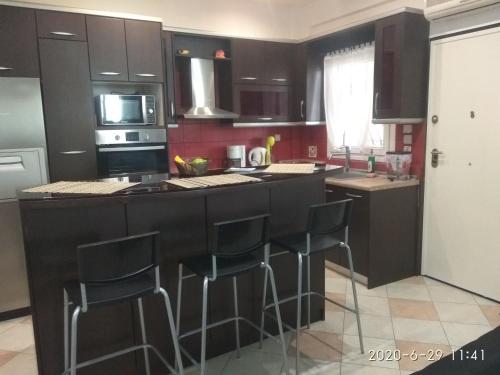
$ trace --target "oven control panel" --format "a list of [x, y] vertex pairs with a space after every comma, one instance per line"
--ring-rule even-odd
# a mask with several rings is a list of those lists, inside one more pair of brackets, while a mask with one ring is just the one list
[[167, 137], [166, 129], [129, 129], [111, 130], [106, 129], [106, 130], [95, 130], [96, 141], [96, 145], [132, 144], [137, 143], [166, 143]]

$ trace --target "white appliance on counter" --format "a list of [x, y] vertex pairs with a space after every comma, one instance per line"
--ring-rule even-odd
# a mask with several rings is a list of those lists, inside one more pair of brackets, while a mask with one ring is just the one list
[[265, 161], [266, 153], [267, 151], [265, 147], [256, 147], [251, 150], [250, 151], [248, 157], [250, 165], [254, 166], [265, 165]]
[[246, 149], [245, 145], [231, 145], [227, 147], [227, 156], [229, 167], [230, 168], [234, 167], [237, 168], [245, 168], [246, 166]]
[[47, 176], [44, 122], [41, 95], [40, 80], [36, 78], [0, 78], [0, 239], [0, 284], [2, 288], [0, 295], [0, 313], [10, 312], [29, 307], [30, 305], [19, 205], [17, 198], [17, 192], [22, 189], [45, 184], [48, 180]]

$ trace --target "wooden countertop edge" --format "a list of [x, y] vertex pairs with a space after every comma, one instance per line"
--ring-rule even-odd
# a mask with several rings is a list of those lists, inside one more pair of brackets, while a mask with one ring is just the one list
[[[331, 186], [335, 186], [349, 188], [366, 191], [377, 191], [395, 189], [409, 187], [413, 186], [417, 186], [421, 183], [418, 179], [402, 180], [397, 180], [391, 181], [384, 177], [380, 177], [370, 178], [365, 177], [361, 178], [345, 180], [332, 178], [326, 178], [325, 180], [327, 185]], [[375, 184], [370, 186], [369, 185], [375, 183]]]

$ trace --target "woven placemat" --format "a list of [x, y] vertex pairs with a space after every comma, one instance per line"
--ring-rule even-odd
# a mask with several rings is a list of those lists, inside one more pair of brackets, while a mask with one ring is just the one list
[[263, 181], [259, 178], [253, 177], [245, 175], [237, 174], [226, 174], [224, 175], [218, 175], [198, 177], [167, 180], [166, 181], [168, 184], [185, 189], [191, 189], [211, 187], [228, 185], [250, 183]]
[[60, 181], [55, 183], [40, 186], [23, 190], [23, 192], [30, 193], [48, 193], [71, 194], [92, 194], [103, 195], [111, 194], [136, 185], [140, 184], [139, 182], [135, 183], [123, 182], [97, 182], [75, 181]]
[[314, 172], [315, 164], [311, 163], [291, 163], [289, 164], [285, 163], [281, 164], [272, 164], [262, 172], [274, 174], [311, 174]]

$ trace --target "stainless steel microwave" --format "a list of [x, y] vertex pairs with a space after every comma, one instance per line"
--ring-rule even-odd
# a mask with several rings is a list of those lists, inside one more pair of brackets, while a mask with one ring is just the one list
[[145, 125], [156, 125], [156, 115], [155, 96], [151, 95], [128, 95], [106, 94], [97, 96], [97, 104], [99, 121], [99, 125]]

